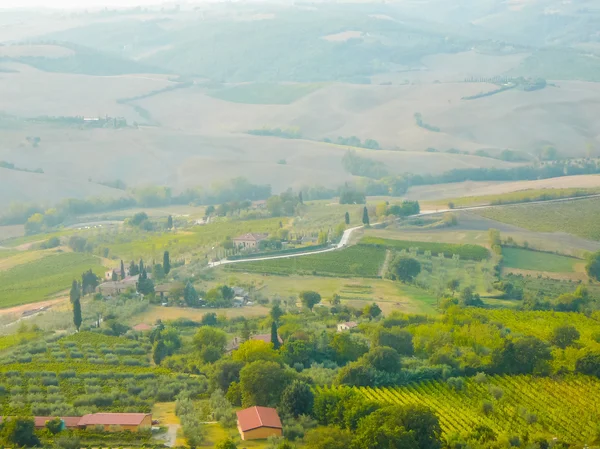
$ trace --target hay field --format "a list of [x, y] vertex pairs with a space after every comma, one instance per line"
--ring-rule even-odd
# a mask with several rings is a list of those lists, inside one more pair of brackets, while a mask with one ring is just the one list
[[[545, 145], [552, 145], [566, 155], [585, 155], [589, 144], [600, 153], [600, 125], [592, 117], [600, 105], [600, 84], [566, 81], [539, 91], [529, 92], [515, 90], [476, 100], [461, 100], [462, 97], [496, 89], [496, 85], [481, 83], [456, 83], [397, 85], [366, 85], [332, 84], [309, 94], [288, 105], [243, 105], [208, 97], [202, 89], [197, 88], [171, 92], [142, 100], [138, 102], [164, 125], [189, 130], [240, 132], [263, 127], [298, 127], [305, 137], [317, 140], [355, 135], [362, 139], [370, 138], [378, 140], [383, 147], [422, 151], [430, 146], [442, 151], [452, 148], [473, 152], [479, 149], [498, 149], [511, 148], [529, 152]], [[414, 112], [421, 112], [425, 122], [441, 128], [441, 132], [432, 132], [416, 126]]]

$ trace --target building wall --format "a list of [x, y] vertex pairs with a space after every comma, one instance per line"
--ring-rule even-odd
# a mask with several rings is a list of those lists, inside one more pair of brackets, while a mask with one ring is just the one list
[[262, 427], [254, 429], [244, 432], [240, 432], [243, 441], [244, 440], [266, 439], [269, 437], [274, 435], [277, 436], [282, 436], [282, 429], [278, 429], [266, 427]]

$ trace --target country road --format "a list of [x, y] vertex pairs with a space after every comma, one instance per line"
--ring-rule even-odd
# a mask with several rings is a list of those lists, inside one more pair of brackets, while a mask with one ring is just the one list
[[[314, 251], [310, 251], [299, 253], [287, 254], [243, 259], [229, 260], [223, 260], [209, 263], [207, 267], [211, 268], [223, 265], [245, 262], [271, 260], [306, 256], [310, 255], [319, 254], [335, 251], [346, 247], [354, 231], [364, 229], [364, 225], [346, 229], [339, 243], [326, 249]], [[592, 195], [557, 199], [516, 203], [476, 206], [462, 208], [448, 209], [425, 210], [417, 214], [407, 217], [408, 218], [423, 216], [427, 216], [450, 212], [457, 212], [477, 210], [525, 204], [529, 205], [573, 201], [594, 198], [600, 198], [600, 194]], [[382, 223], [375, 223], [371, 226], [375, 226]]]

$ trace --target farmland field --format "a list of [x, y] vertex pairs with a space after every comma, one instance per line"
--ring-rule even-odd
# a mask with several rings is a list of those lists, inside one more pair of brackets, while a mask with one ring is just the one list
[[594, 198], [572, 201], [544, 204], [518, 205], [480, 210], [475, 212], [480, 215], [501, 222], [510, 224], [534, 231], [545, 232], [563, 232], [594, 240], [600, 240], [600, 222], [597, 218], [600, 214], [600, 199]]
[[534, 251], [518, 248], [505, 247], [502, 251], [503, 257], [503, 265], [508, 268], [513, 268], [527, 270], [554, 272], [573, 272], [575, 264], [581, 261], [574, 258], [548, 253]]
[[361, 240], [361, 244], [370, 246], [383, 247], [396, 250], [408, 250], [412, 248], [417, 248], [419, 255], [426, 251], [431, 251], [432, 255], [436, 256], [441, 253], [446, 257], [451, 257], [456, 254], [462, 259], [480, 261], [489, 258], [489, 251], [485, 248], [481, 246], [469, 244], [449, 244], [432, 242], [407, 241], [386, 239], [373, 237], [366, 237]]
[[[592, 377], [573, 375], [560, 379], [540, 378], [529, 376], [488, 376], [484, 382], [477, 382], [474, 378], [466, 379], [464, 388], [460, 390], [453, 389], [447, 383], [431, 381], [405, 387], [375, 389], [367, 387], [354, 388], [367, 399], [383, 404], [418, 404], [428, 406], [438, 415], [444, 436], [456, 433], [467, 435], [471, 434], [476, 426], [484, 425], [490, 428], [497, 434], [514, 434], [521, 435], [525, 432], [540, 434], [572, 442], [591, 443], [597, 436], [596, 424], [600, 419], [600, 411], [597, 406], [600, 401], [600, 380]], [[481, 412], [483, 401], [491, 403], [491, 411], [486, 414]]]
[[339, 251], [300, 257], [233, 264], [226, 268], [233, 271], [242, 271], [282, 275], [299, 274], [307, 274], [346, 277], [377, 277], [385, 258], [385, 249], [381, 248], [358, 245]]
[[0, 272], [0, 307], [4, 308], [26, 303], [40, 301], [52, 294], [69, 289], [73, 279], [79, 279], [84, 271], [91, 269], [98, 275], [103, 276], [104, 268], [101, 264], [99, 259], [93, 256], [79, 253], [63, 253], [53, 255]]
[[218, 90], [210, 93], [211, 96], [227, 101], [236, 103], [257, 104], [289, 104], [323, 87], [323, 83], [297, 84], [250, 83], [252, 84], [243, 84]]

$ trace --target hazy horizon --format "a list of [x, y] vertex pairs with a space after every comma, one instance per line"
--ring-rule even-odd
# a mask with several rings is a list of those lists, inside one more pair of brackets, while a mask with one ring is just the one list
[[181, 4], [198, 3], [198, 0], [190, 1], [184, 1], [148, 0], [2, 0], [0, 3], [0, 9], [6, 9], [41, 8], [64, 9], [81, 9], [90, 8], [113, 7], [129, 7], [165, 4]]

